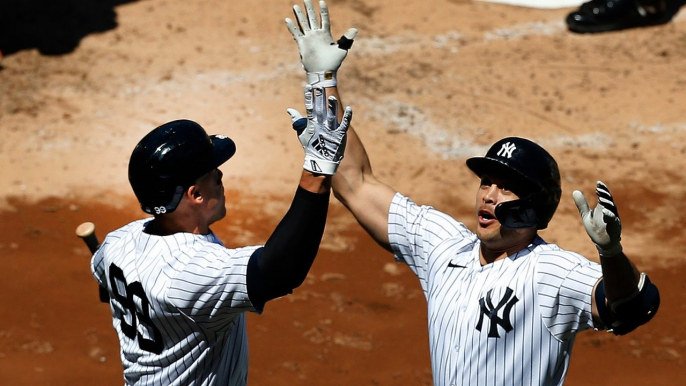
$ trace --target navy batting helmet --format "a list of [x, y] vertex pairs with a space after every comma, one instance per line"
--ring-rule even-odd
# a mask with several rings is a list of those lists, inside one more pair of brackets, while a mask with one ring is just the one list
[[557, 208], [561, 197], [561, 184], [559, 171], [556, 161], [547, 151], [537, 144], [527, 139], [516, 137], [507, 137], [496, 142], [488, 151], [485, 157], [473, 157], [466, 160], [467, 165], [474, 173], [480, 177], [485, 173], [498, 173], [526, 187], [526, 195], [520, 195], [520, 199], [498, 204], [495, 210], [495, 215], [503, 226], [514, 229], [535, 227], [539, 229], [545, 229]]
[[209, 136], [199, 124], [189, 120], [176, 120], [159, 126], [142, 138], [133, 151], [129, 163], [128, 178], [143, 211], [150, 214], [161, 214], [173, 212], [181, 201], [184, 191], [200, 177], [215, 169], [233, 156], [236, 150], [234, 142], [228, 137], [221, 135]]

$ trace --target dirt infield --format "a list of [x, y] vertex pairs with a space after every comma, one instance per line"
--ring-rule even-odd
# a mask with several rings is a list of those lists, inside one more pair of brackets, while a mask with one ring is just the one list
[[[296, 48], [282, 20], [291, 15], [292, 1], [103, 1], [112, 8], [81, 10], [75, 1], [51, 27], [79, 32], [46, 49], [27, 37], [5, 54], [0, 72], [0, 169], [0, 385], [121, 385], [122, 379], [117, 343], [108, 309], [97, 301], [97, 289], [88, 269], [89, 253], [73, 231], [81, 221], [95, 221], [99, 236], [143, 215], [134, 201], [126, 177], [126, 163], [135, 143], [154, 126], [179, 117], [196, 120], [211, 133], [227, 134], [237, 142], [237, 155], [223, 167], [229, 215], [213, 229], [230, 246], [262, 244], [288, 207], [302, 165], [302, 150], [289, 125], [286, 107], [301, 107], [303, 77]], [[575, 346], [567, 385], [670, 385], [686, 383], [686, 334], [680, 324], [686, 318], [684, 162], [686, 150], [686, 52], [683, 48], [686, 21], [679, 15], [665, 26], [592, 36], [570, 35], [561, 21], [569, 10], [537, 10], [462, 0], [328, 0], [335, 35], [356, 26], [361, 32], [339, 74], [344, 102], [356, 109], [353, 124], [365, 143], [377, 176], [421, 204], [431, 204], [474, 227], [473, 204], [477, 181], [463, 164], [466, 157], [483, 154], [490, 143], [508, 134], [532, 138], [550, 150], [560, 164], [563, 180], [563, 202], [543, 238], [595, 259], [595, 250], [583, 229], [570, 195], [575, 188], [591, 195], [597, 178], [606, 182], [616, 197], [624, 229], [625, 250], [661, 289], [662, 307], [652, 323], [621, 339], [606, 333], [583, 332]], [[263, 316], [249, 315], [250, 385], [427, 385], [431, 384], [425, 301], [415, 277], [370, 239], [342, 206], [334, 201], [321, 251], [305, 284], [292, 295], [269, 303]], [[87, 10], [92, 26], [75, 28]]]

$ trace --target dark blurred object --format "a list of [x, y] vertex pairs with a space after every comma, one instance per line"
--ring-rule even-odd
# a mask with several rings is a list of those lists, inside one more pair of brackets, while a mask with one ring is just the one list
[[592, 0], [581, 5], [579, 9], [569, 14], [565, 20], [570, 31], [580, 33], [596, 33], [621, 30], [631, 28], [651, 26], [663, 24], [670, 22], [685, 0]]
[[123, 4], [133, 2], [138, 0], [0, 0], [0, 50], [6, 57], [21, 50], [37, 48], [42, 55], [59, 55], [71, 52], [78, 46], [82, 38], [92, 33], [103, 32], [117, 27], [114, 7]]

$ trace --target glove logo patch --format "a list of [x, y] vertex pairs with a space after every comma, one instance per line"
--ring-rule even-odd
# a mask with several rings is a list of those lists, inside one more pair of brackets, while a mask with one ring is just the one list
[[512, 156], [513, 151], [516, 150], [516, 145], [510, 142], [508, 142], [503, 144], [501, 148], [498, 152], [497, 155], [503, 157], [511, 158]]
[[317, 164], [315, 160], [311, 160], [311, 166], [312, 172], [322, 172], [322, 170], [318, 164]]
[[326, 146], [325, 140], [322, 135], [319, 135], [319, 136], [312, 144], [315, 150], [316, 150], [325, 157], [330, 158], [331, 158], [330, 154]]

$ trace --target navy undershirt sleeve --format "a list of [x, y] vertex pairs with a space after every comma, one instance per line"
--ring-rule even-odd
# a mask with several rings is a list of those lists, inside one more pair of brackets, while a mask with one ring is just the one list
[[303, 283], [317, 254], [325, 226], [329, 203], [330, 192], [320, 194], [310, 192], [298, 186], [290, 208], [263, 247], [255, 251], [249, 260], [247, 274], [247, 284], [249, 296], [253, 304], [258, 308], [262, 308], [265, 302], [290, 293]]

